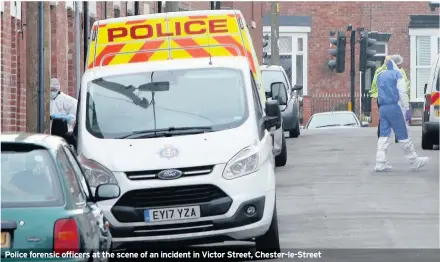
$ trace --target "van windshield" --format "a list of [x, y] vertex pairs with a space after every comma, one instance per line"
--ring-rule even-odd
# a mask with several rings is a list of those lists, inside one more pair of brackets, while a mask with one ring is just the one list
[[[159, 71], [103, 77], [89, 82], [87, 96], [86, 129], [94, 136], [100, 138], [123, 138], [135, 132], [172, 128], [191, 128], [200, 127], [209, 128], [210, 132], [234, 128], [243, 124], [249, 116], [246, 95], [244, 77], [241, 71], [228, 68], [209, 68], [207, 69], [190, 69], [166, 71]], [[141, 88], [150, 82], [165, 82], [169, 83], [168, 89]]]

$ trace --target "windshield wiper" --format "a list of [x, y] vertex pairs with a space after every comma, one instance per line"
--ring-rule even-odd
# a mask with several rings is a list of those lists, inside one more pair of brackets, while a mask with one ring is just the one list
[[127, 135], [126, 135], [119, 137], [115, 138], [118, 139], [126, 139], [130, 138], [134, 139], [138, 138], [161, 137], [165, 137], [177, 135], [186, 135], [203, 133], [208, 132], [212, 132], [212, 127], [206, 126], [199, 126], [197, 127], [173, 127], [157, 129], [152, 129], [135, 131]]
[[337, 126], [342, 126], [339, 124], [331, 124], [327, 125], [317, 126], [316, 128], [328, 127]]
[[345, 124], [342, 126], [346, 126], [359, 125], [357, 123], [347, 123], [349, 124]]

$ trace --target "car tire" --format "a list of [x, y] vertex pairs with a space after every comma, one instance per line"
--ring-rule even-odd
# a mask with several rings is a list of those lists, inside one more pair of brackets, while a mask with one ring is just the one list
[[267, 253], [271, 253], [275, 252], [279, 253], [280, 251], [279, 231], [278, 228], [277, 211], [276, 204], [273, 213], [271, 224], [267, 232], [263, 235], [259, 237], [255, 238], [255, 249], [257, 252], [260, 251]]
[[423, 150], [432, 150], [434, 146], [434, 145], [431, 140], [430, 140], [428, 135], [426, 133], [422, 133], [421, 146]]
[[299, 121], [298, 119], [296, 125], [295, 129], [290, 130], [289, 133], [289, 137], [292, 138], [296, 138], [300, 136], [300, 130]]
[[275, 165], [276, 167], [285, 166], [287, 162], [287, 152], [286, 139], [283, 133], [282, 140], [282, 146], [281, 153], [277, 156], [275, 158]]

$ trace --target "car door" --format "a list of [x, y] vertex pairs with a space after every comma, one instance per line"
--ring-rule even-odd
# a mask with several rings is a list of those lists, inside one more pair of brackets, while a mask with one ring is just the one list
[[96, 251], [96, 246], [99, 240], [99, 231], [98, 224], [94, 216], [92, 207], [90, 203], [92, 196], [90, 195], [90, 191], [85, 189], [78, 173], [82, 174], [81, 169], [74, 167], [69, 159], [73, 156], [68, 146], [64, 145], [57, 151], [57, 159], [63, 171], [69, 188], [70, 198], [74, 200], [75, 211], [72, 213], [78, 223], [79, 231], [82, 240], [81, 242], [83, 246], [81, 248], [88, 251], [92, 250]]

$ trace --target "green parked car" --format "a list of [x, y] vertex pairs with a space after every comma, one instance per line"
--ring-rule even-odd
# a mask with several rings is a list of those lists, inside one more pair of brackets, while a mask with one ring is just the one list
[[109, 229], [109, 224], [104, 217], [96, 202], [109, 199], [118, 198], [121, 189], [115, 184], [107, 184], [99, 186], [93, 195], [90, 189], [74, 153], [65, 141], [59, 137], [40, 134], [1, 134], [1, 261], [50, 261], [54, 260], [71, 261], [108, 261], [103, 257], [96, 257], [98, 252], [110, 252], [112, 239]]

